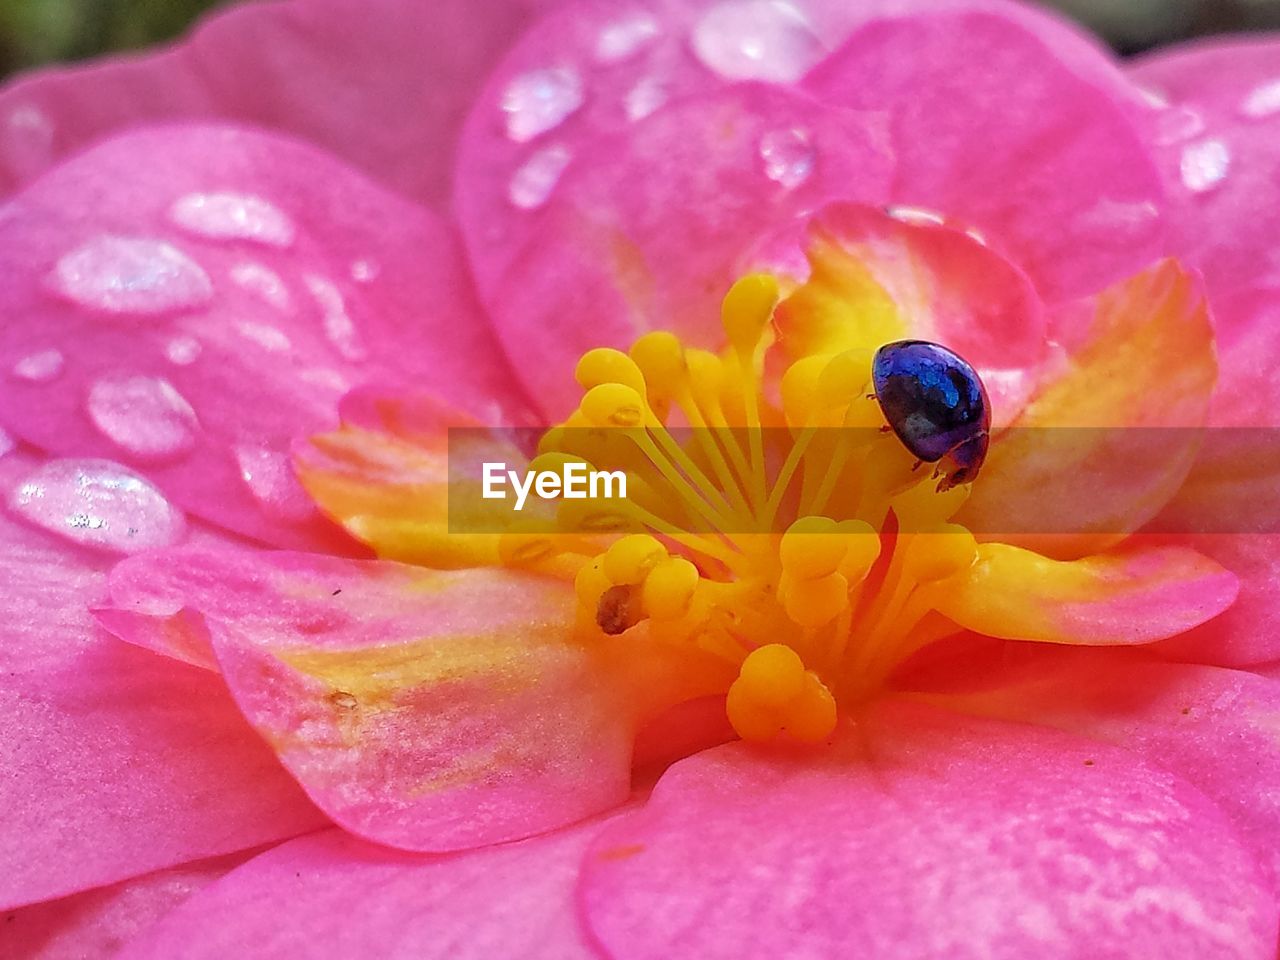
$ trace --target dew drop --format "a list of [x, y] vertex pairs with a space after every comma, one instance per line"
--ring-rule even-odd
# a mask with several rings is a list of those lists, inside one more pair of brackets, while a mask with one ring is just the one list
[[1241, 112], [1246, 116], [1252, 118], [1263, 118], [1280, 112], [1280, 77], [1262, 84], [1252, 89], [1241, 104]]
[[360, 283], [368, 283], [377, 279], [381, 273], [381, 266], [372, 259], [363, 258], [355, 261], [351, 264], [350, 273], [353, 280]]
[[13, 108], [6, 119], [7, 147], [11, 162], [24, 172], [34, 173], [48, 166], [52, 158], [55, 127], [51, 120], [39, 107], [29, 103], [23, 103]]
[[26, 356], [18, 360], [12, 368], [13, 377], [35, 383], [45, 383], [56, 379], [61, 373], [65, 364], [65, 358], [58, 349], [47, 349]]
[[184, 335], [175, 337], [168, 342], [165, 349], [167, 358], [174, 364], [180, 366], [186, 366], [194, 363], [202, 351], [202, 346], [198, 340], [193, 337]]
[[1186, 107], [1170, 107], [1159, 114], [1155, 139], [1159, 145], [1166, 146], [1179, 143], [1200, 135], [1205, 129], [1204, 117], [1197, 111]]
[[759, 143], [759, 154], [763, 162], [766, 176], [787, 189], [794, 189], [809, 179], [814, 169], [814, 153], [808, 134], [801, 130], [792, 128], [771, 131], [764, 134]]
[[272, 269], [256, 262], [246, 262], [235, 265], [231, 270], [230, 274], [232, 281], [242, 288], [254, 294], [264, 302], [283, 313], [289, 313], [292, 309], [292, 300], [283, 279]]
[[98, 311], [116, 314], [157, 314], [199, 307], [211, 299], [213, 291], [209, 277], [201, 267], [175, 247], [160, 240], [103, 235], [96, 238], [62, 257], [55, 268], [51, 280], [54, 288], [70, 300]]
[[293, 522], [307, 519], [315, 512], [312, 502], [297, 479], [287, 456], [280, 452], [260, 447], [236, 447], [234, 453], [241, 476], [252, 494], [266, 513], [278, 519]]
[[506, 130], [509, 137], [516, 142], [526, 142], [558, 126], [584, 103], [583, 83], [577, 71], [567, 67], [555, 67], [532, 71], [518, 76], [507, 85], [502, 98], [502, 108], [506, 117]]
[[1193, 192], [1206, 192], [1222, 182], [1228, 173], [1231, 159], [1229, 149], [1223, 141], [1215, 138], [1197, 142], [1186, 147], [1182, 153], [1180, 167], [1181, 178], [1185, 186]]
[[785, 0], [726, 0], [707, 11], [694, 27], [691, 41], [695, 54], [706, 67], [725, 78], [737, 80], [759, 80], [781, 83], [797, 82], [824, 55], [824, 48], [807, 17], [795, 6]]
[[164, 378], [137, 375], [101, 378], [91, 386], [87, 400], [87, 412], [98, 430], [122, 450], [136, 457], [149, 460], [167, 459], [186, 453], [194, 446], [198, 427], [195, 411], [183, 396]]
[[635, 11], [625, 15], [603, 27], [598, 35], [595, 50], [596, 60], [601, 63], [614, 63], [622, 61], [632, 56], [659, 34], [659, 25], [651, 15], [642, 11]]
[[887, 215], [902, 223], [914, 226], [946, 226], [946, 218], [939, 212], [920, 207], [905, 205], [894, 205], [886, 208]]
[[240, 321], [235, 324], [236, 331], [246, 339], [267, 351], [277, 353], [285, 352], [291, 349], [292, 343], [286, 334], [277, 328], [269, 325], [248, 321]]
[[280, 248], [287, 248], [294, 242], [295, 228], [290, 218], [276, 206], [259, 197], [229, 192], [189, 194], [176, 201], [170, 211], [170, 219], [180, 227], [197, 235], [220, 240], [246, 240]]
[[571, 151], [563, 145], [552, 145], [539, 150], [532, 154], [526, 162], [515, 171], [508, 187], [508, 198], [514, 206], [527, 210], [537, 209], [546, 203], [572, 157]]
[[654, 77], [645, 77], [636, 83], [625, 96], [624, 106], [628, 119], [634, 122], [645, 118], [660, 108], [666, 103], [668, 95], [665, 86]]
[[78, 544], [125, 554], [171, 545], [179, 541], [186, 530], [183, 515], [147, 480], [117, 463], [98, 459], [65, 459], [46, 462], [11, 489], [8, 502], [12, 511], [29, 522]]
[[303, 280], [322, 312], [322, 323], [325, 334], [341, 356], [349, 361], [358, 362], [367, 358], [367, 351], [347, 310], [344, 298], [339, 290], [331, 281], [316, 275], [306, 275]]
[[16, 445], [15, 439], [4, 428], [0, 427], [0, 458], [4, 457], [15, 449]]

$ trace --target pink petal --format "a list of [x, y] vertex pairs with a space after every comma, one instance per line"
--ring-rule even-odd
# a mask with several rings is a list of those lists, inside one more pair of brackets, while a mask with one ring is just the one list
[[[533, 213], [508, 207], [499, 218], [492, 207], [508, 204], [480, 164], [464, 165], [458, 200], [473, 262], [490, 298], [499, 333], [516, 362], [517, 373], [549, 412], [563, 414], [576, 390], [571, 373], [577, 356], [599, 345], [624, 345], [649, 328], [673, 329], [706, 346], [720, 342], [719, 302], [765, 233], [832, 197], [878, 202], [886, 194], [889, 170], [875, 118], [821, 105], [797, 93], [755, 85], [745, 85], [676, 104], [621, 134], [585, 143], [544, 208]], [[766, 137], [778, 138], [776, 167], [761, 156]], [[490, 238], [494, 222], [511, 243]]]
[[1158, 175], [1133, 122], [1132, 92], [1079, 48], [1084, 44], [1043, 20], [991, 5], [968, 10], [960, 8], [872, 21], [805, 79], [805, 87], [824, 99], [850, 108], [890, 112], [897, 165], [893, 201], [939, 211], [972, 223], [1028, 271], [1048, 300], [1069, 299], [1090, 293], [1141, 268], [1163, 251], [1163, 230], [1159, 215], [1163, 195]]
[[1170, 219], [1179, 256], [1187, 256], [1204, 271], [1214, 296], [1255, 283], [1280, 284], [1280, 265], [1273, 256], [1275, 238], [1280, 231], [1280, 40], [1242, 38], [1168, 49], [1139, 61], [1130, 71], [1131, 77], [1167, 105], [1155, 117], [1154, 148], [1170, 198]]
[[249, 858], [246, 854], [236, 854], [163, 870], [117, 884], [34, 905], [7, 914], [0, 921], [0, 955], [27, 960], [106, 960], [192, 895]]
[[239, 706], [316, 803], [345, 828], [368, 838], [407, 849], [448, 850], [522, 837], [586, 817], [626, 799], [634, 722], [628, 702], [602, 659], [570, 640], [575, 600], [562, 583], [500, 570], [431, 571], [387, 562], [359, 562], [311, 555], [204, 549], [149, 554], [133, 558], [112, 574], [112, 607], [167, 618], [184, 607], [203, 615], [220, 668]]
[[[95, 629], [86, 609], [105, 593], [105, 559], [0, 516], [0, 584], [0, 682], [8, 707], [0, 734], [0, 855], [7, 866], [0, 884], [0, 906], [18, 905], [53, 898], [199, 858], [219, 855], [298, 834], [324, 821], [249, 728], [217, 677], [118, 642]], [[11, 455], [0, 462], [0, 479], [7, 485], [27, 470]]]
[[481, 408], [512, 396], [507, 370], [476, 309], [448, 230], [435, 219], [307, 147], [238, 129], [185, 127], [135, 134], [101, 146], [50, 173], [13, 200], [0, 227], [0, 309], [12, 320], [0, 330], [0, 403], [15, 434], [57, 453], [114, 458], [141, 465], [162, 490], [191, 512], [241, 533], [276, 544], [354, 547], [319, 515], [295, 479], [287, 455], [291, 440], [332, 426], [338, 397], [353, 383], [372, 377], [387, 385], [425, 380], [462, 407]]
[[1117, 748], [1045, 729], [967, 718], [920, 705], [889, 703], [874, 709], [843, 743], [819, 755], [772, 753], [734, 743], [675, 765], [658, 784], [647, 806], [606, 828], [586, 860], [580, 893], [586, 922], [615, 960], [693, 956], [1084, 958], [1144, 956], [1273, 957], [1278, 911], [1269, 884], [1221, 811], [1193, 787]]
[[242, 4], [208, 20], [183, 45], [142, 56], [45, 71], [24, 78], [0, 94], [0, 193], [26, 182], [59, 160], [112, 133], [169, 119], [231, 119], [285, 132], [324, 147], [396, 190], [438, 206], [447, 197], [454, 141], [466, 109], [493, 62], [526, 25], [535, 10], [553, 5], [545, 0], [489, 0], [481, 7], [468, 0], [376, 0], [307, 0], [303, 2]]
[[578, 960], [598, 956], [587, 944], [574, 915], [573, 890], [583, 852], [602, 827], [595, 821], [525, 841], [446, 856], [412, 855], [376, 847], [335, 830], [307, 837], [265, 853], [197, 895], [120, 954], [120, 960], [191, 960], [246, 956], [261, 960], [378, 958], [382, 960], [485, 960], [507, 957], [529, 960]]
[[962, 627], [990, 637], [1100, 646], [1142, 644], [1174, 636], [1206, 622], [1229, 608], [1237, 595], [1237, 578], [1210, 559], [1184, 546], [1131, 543], [1118, 550], [1068, 561], [1054, 560], [1006, 543], [980, 544], [976, 562], [964, 575], [938, 585], [936, 609]]
[[1001, 647], [984, 656], [967, 649], [908, 688], [938, 694], [940, 704], [969, 713], [1048, 725], [1115, 743], [1184, 778], [1220, 805], [1269, 872], [1274, 885], [1280, 876], [1280, 853], [1274, 841], [1280, 826], [1280, 800], [1271, 787], [1280, 775], [1280, 754], [1276, 749], [1276, 730], [1280, 720], [1280, 683], [1250, 673], [1193, 665], [1158, 663], [1109, 651], [1055, 648], [1020, 644]]

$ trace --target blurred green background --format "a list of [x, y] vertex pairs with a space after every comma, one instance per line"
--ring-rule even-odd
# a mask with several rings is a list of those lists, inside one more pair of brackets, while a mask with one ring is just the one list
[[[0, 0], [0, 75], [49, 62], [81, 59], [107, 52], [135, 48], [175, 36], [203, 12], [228, 0]], [[1280, 0], [1057, 0], [1055, 5], [1107, 36], [1120, 52], [1130, 53], [1184, 37], [1223, 31], [1253, 29], [1280, 29]]]

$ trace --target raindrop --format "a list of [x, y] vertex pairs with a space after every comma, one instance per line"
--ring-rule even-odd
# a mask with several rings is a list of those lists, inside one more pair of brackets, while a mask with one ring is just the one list
[[182, 513], [170, 504], [159, 490], [141, 476], [112, 461], [95, 459], [50, 460], [25, 477], [10, 493], [8, 502], [12, 511], [29, 522], [78, 544], [126, 554], [171, 545], [183, 538], [185, 523]]
[[601, 63], [613, 63], [622, 61], [632, 56], [659, 34], [659, 24], [650, 14], [640, 11], [634, 11], [606, 25], [600, 32], [597, 38], [595, 52], [596, 60]]
[[556, 127], [579, 108], [585, 100], [582, 81], [577, 71], [565, 66], [532, 71], [518, 76], [507, 85], [502, 98], [502, 108], [506, 116], [506, 130], [509, 137], [516, 142], [526, 142]]
[[121, 314], [157, 314], [198, 307], [208, 302], [214, 293], [209, 277], [201, 267], [175, 247], [160, 240], [102, 235], [60, 258], [50, 280], [57, 291], [74, 302], [103, 312]]
[[1182, 152], [1180, 170], [1182, 181], [1187, 188], [1194, 192], [1205, 192], [1220, 184], [1227, 174], [1231, 160], [1229, 148], [1221, 139], [1208, 139], [1187, 146]]
[[624, 106], [628, 119], [634, 122], [645, 118], [664, 105], [667, 99], [667, 91], [661, 82], [652, 77], [645, 77], [636, 83], [625, 96]]
[[259, 197], [228, 192], [190, 194], [179, 199], [170, 210], [170, 217], [175, 224], [197, 235], [220, 240], [247, 240], [281, 248], [289, 247], [295, 239], [295, 227], [290, 218], [274, 205]]
[[58, 349], [48, 349], [25, 356], [17, 361], [12, 368], [12, 373], [16, 378], [35, 383], [45, 383], [56, 379], [61, 373], [65, 364], [65, 358]]
[[1170, 107], [1160, 113], [1157, 121], [1156, 142], [1165, 146], [1183, 142], [1199, 135], [1205, 131], [1204, 117], [1197, 111], [1186, 107]]
[[315, 512], [312, 502], [297, 479], [287, 456], [277, 451], [259, 447], [238, 447], [233, 451], [242, 479], [265, 512], [279, 519], [292, 522], [308, 519]]
[[125, 452], [142, 459], [157, 460], [175, 457], [187, 452], [194, 446], [198, 427], [195, 411], [182, 395], [164, 378], [137, 375], [102, 378], [94, 383], [88, 394], [87, 407], [90, 418], [101, 433]]
[[47, 115], [38, 107], [26, 102], [17, 106], [9, 113], [6, 123], [7, 128], [8, 152], [11, 156], [11, 161], [26, 172], [35, 173], [48, 165], [52, 157], [54, 133], [54, 125]]
[[169, 360], [176, 365], [183, 366], [189, 365], [197, 359], [202, 351], [202, 346], [198, 340], [190, 336], [179, 336], [170, 340], [166, 346], [166, 355]]
[[807, 17], [792, 4], [783, 0], [727, 0], [709, 9], [694, 27], [692, 38], [693, 49], [698, 58], [707, 68], [728, 79], [789, 83], [797, 81], [822, 58], [824, 48]]
[[1253, 118], [1263, 118], [1280, 112], [1280, 77], [1262, 84], [1252, 89], [1241, 105], [1241, 111], [1245, 116]]
[[230, 274], [232, 281], [242, 288], [256, 295], [267, 304], [284, 313], [291, 313], [292, 301], [284, 281], [275, 271], [262, 264], [254, 262], [245, 262], [232, 267]]
[[894, 205], [886, 208], [887, 215], [902, 223], [914, 226], [946, 226], [946, 219], [941, 213], [924, 208], [905, 205]]
[[4, 457], [15, 449], [16, 445], [16, 441], [7, 431], [0, 427], [0, 457]]
[[374, 260], [361, 258], [351, 264], [350, 273], [353, 280], [360, 283], [370, 283], [381, 275], [381, 266]]
[[325, 334], [341, 356], [349, 361], [358, 362], [367, 358], [367, 351], [347, 310], [344, 298], [339, 290], [331, 281], [316, 275], [307, 275], [303, 279], [322, 312], [322, 323]]
[[535, 210], [545, 204], [572, 157], [571, 151], [563, 145], [553, 145], [537, 151], [514, 173], [508, 187], [508, 197], [511, 203], [520, 209]]
[[802, 185], [811, 175], [814, 167], [814, 153], [808, 134], [801, 130], [792, 128], [767, 132], [762, 136], [758, 148], [766, 176], [788, 190]]
[[284, 352], [291, 349], [292, 343], [286, 334], [277, 328], [266, 324], [257, 323], [250, 321], [240, 321], [235, 324], [237, 332], [243, 337], [269, 352]]

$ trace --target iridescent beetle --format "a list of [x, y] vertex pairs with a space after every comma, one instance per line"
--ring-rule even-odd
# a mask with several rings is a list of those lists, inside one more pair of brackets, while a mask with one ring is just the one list
[[890, 428], [909, 451], [921, 461], [938, 464], [933, 476], [940, 477], [937, 489], [941, 492], [976, 479], [988, 450], [991, 415], [985, 387], [973, 367], [954, 352], [933, 342], [905, 340], [886, 344], [876, 352], [871, 369], [876, 398]]

